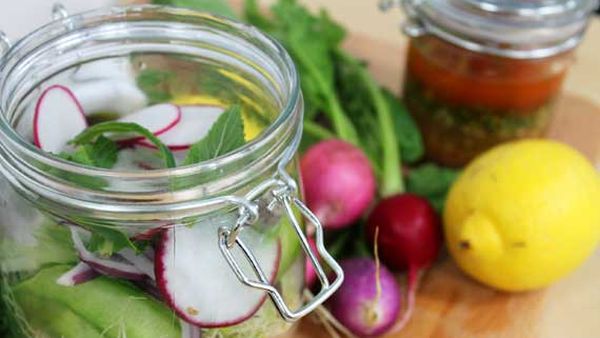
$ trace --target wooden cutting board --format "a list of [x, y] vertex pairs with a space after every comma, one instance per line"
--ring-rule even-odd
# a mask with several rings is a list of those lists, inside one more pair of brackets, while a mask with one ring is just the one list
[[[534, 292], [511, 294], [493, 290], [475, 282], [461, 273], [449, 257], [445, 254], [422, 280], [417, 299], [414, 317], [402, 332], [388, 335], [389, 338], [417, 337], [454, 338], [470, 337], [487, 338], [600, 338], [600, 247], [589, 260], [572, 274], [547, 289]], [[577, 59], [571, 70], [564, 94], [558, 106], [555, 118], [548, 136], [568, 143], [579, 149], [598, 166], [600, 162], [600, 71], [596, 63], [600, 56], [600, 20], [596, 19], [592, 24], [585, 40], [578, 50]], [[378, 81], [399, 94], [402, 76], [406, 43], [391, 44], [368, 36], [355, 34], [350, 36], [345, 47], [354, 54], [369, 61], [371, 70]], [[311, 338], [328, 337], [325, 331], [309, 319], [303, 322], [293, 338]]]

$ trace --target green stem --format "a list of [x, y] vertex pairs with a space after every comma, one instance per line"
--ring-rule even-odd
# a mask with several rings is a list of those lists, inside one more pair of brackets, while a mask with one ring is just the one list
[[305, 119], [304, 124], [304, 131], [308, 134], [320, 140], [335, 138], [336, 136], [335, 134], [326, 128], [314, 122]]
[[327, 102], [328, 108], [325, 112], [331, 121], [336, 134], [339, 138], [358, 146], [360, 142], [355, 127], [345, 113], [334, 90], [323, 77], [321, 71], [311, 62], [304, 55], [304, 51], [295, 52], [296, 59], [303, 64], [306, 69], [316, 81], [322, 94], [324, 95]]
[[[383, 153], [382, 157], [382, 174], [380, 177], [380, 194], [384, 197], [404, 192], [405, 189], [401, 171], [401, 156], [397, 138], [395, 134], [394, 121], [391, 111], [379, 86], [363, 66], [359, 65], [357, 68], [360, 76], [367, 88], [373, 101], [377, 115], [381, 140], [381, 145]], [[349, 62], [357, 64], [359, 62], [344, 52], [340, 51], [340, 55]]]

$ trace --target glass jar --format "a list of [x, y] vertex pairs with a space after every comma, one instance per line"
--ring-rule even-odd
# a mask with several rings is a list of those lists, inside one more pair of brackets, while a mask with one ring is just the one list
[[[344, 277], [339, 266], [324, 249], [321, 224], [298, 198], [296, 153], [301, 134], [303, 108], [297, 73], [289, 56], [280, 45], [251, 26], [189, 10], [150, 6], [117, 7], [70, 16], [57, 7], [54, 21], [27, 36], [13, 46], [3, 37], [0, 47], [0, 211], [1, 311], [0, 331], [3, 337], [118, 337], [137, 338], [160, 337], [265, 337], [284, 333], [292, 322], [312, 311], [339, 287]], [[111, 100], [91, 101], [89, 119], [107, 120], [106, 101], [119, 102], [129, 111], [157, 102], [172, 101], [223, 106], [240, 103], [246, 127], [247, 144], [229, 154], [197, 164], [168, 169], [134, 170], [130, 166], [106, 169], [77, 164], [45, 152], [33, 145], [35, 105], [43, 90], [55, 85], [85, 86], [125, 69], [137, 80], [126, 84], [142, 91], [142, 100], [135, 99], [125, 85], [108, 86]], [[319, 293], [305, 303], [303, 298], [305, 254], [316, 269], [322, 284]], [[308, 249], [303, 219], [314, 225], [318, 254]], [[84, 68], [95, 70], [84, 79], [76, 79]], [[111, 64], [127, 65], [115, 73]], [[326, 278], [327, 269], [334, 273]]]
[[448, 166], [462, 166], [478, 154], [499, 143], [520, 138], [542, 136], [550, 122], [552, 109], [573, 56], [573, 50], [582, 38], [590, 14], [597, 4], [597, 0], [548, 0], [526, 1], [502, 0], [402, 0], [409, 21], [404, 30], [410, 38], [404, 84], [404, 98], [408, 108], [421, 128], [428, 157]]

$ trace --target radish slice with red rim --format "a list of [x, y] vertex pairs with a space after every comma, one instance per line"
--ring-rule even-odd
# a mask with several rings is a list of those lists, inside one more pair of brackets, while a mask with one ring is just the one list
[[[237, 324], [249, 318], [257, 312], [267, 297], [266, 292], [249, 287], [240, 282], [223, 256], [218, 243], [218, 228], [223, 225], [216, 222], [212, 224], [200, 223], [191, 227], [179, 226], [164, 232], [156, 252], [155, 265], [157, 284], [165, 300], [181, 318], [192, 324], [204, 328], [224, 327]], [[246, 227], [239, 235], [254, 254], [265, 274], [272, 282], [276, 277], [279, 265], [280, 251], [279, 241]], [[234, 248], [232, 253], [239, 263], [242, 270], [249, 276], [255, 276], [254, 271], [239, 248]]]
[[69, 141], [87, 128], [87, 123], [83, 108], [75, 96], [69, 88], [59, 85], [53, 85], [45, 90], [41, 95], [37, 102], [33, 120], [33, 130], [34, 144], [45, 151], [53, 153], [60, 153], [67, 145]]
[[[125, 122], [136, 123], [152, 132], [154, 135], [158, 136], [168, 131], [177, 125], [181, 120], [182, 114], [180, 108], [172, 104], [166, 103], [151, 106], [120, 118], [117, 122]], [[144, 137], [129, 137], [125, 140], [142, 140]]]
[[[181, 106], [181, 119], [177, 125], [157, 137], [172, 150], [183, 150], [187, 149], [193, 144], [204, 138], [208, 133], [213, 125], [224, 111], [224, 107], [212, 106]], [[141, 140], [140, 144], [148, 147], [155, 148], [154, 145], [146, 140]]]

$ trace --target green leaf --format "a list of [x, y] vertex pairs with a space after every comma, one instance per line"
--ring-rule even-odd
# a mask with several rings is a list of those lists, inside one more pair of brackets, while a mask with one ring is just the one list
[[131, 134], [131, 133], [140, 135], [146, 138], [157, 147], [161, 156], [164, 159], [166, 168], [174, 168], [176, 165], [175, 160], [172, 153], [166, 145], [151, 132], [145, 128], [135, 123], [116, 122], [112, 121], [110, 122], [103, 122], [90, 127], [85, 130], [73, 139], [70, 143], [76, 145], [80, 145], [80, 146], [92, 143], [96, 139], [101, 137], [105, 133], [120, 133]]
[[139, 251], [139, 246], [134, 243], [125, 232], [120, 230], [113, 225], [96, 222], [92, 222], [80, 219], [75, 222], [78, 225], [90, 231], [93, 235], [93, 241], [91, 244], [91, 249], [102, 254], [102, 255], [109, 256], [114, 252], [116, 252], [124, 248], [130, 248], [136, 251]]
[[460, 174], [459, 170], [443, 167], [431, 163], [427, 163], [418, 167], [409, 169], [409, 172], [407, 180], [407, 191], [419, 195], [428, 199], [437, 211], [442, 211], [448, 191], [452, 184]]
[[191, 146], [184, 161], [184, 165], [189, 165], [212, 159], [223, 155], [237, 149], [245, 144], [243, 119], [242, 121], [241, 108], [239, 105], [233, 105], [224, 112], [221, 115], [211, 128], [208, 134], [203, 139]]
[[[343, 109], [334, 84], [334, 67], [332, 58], [333, 54], [339, 47], [345, 35], [344, 30], [330, 19], [326, 12], [322, 11], [319, 15], [314, 15], [294, 0], [280, 0], [272, 8], [273, 18], [268, 25], [264, 19], [254, 19], [283, 44], [291, 55], [300, 73], [301, 84], [307, 108], [307, 118], [314, 118], [317, 112], [323, 112], [330, 122], [338, 137], [354, 144], [359, 145], [359, 140], [355, 127], [346, 115]], [[257, 9], [252, 9], [249, 13], [256, 13]]]
[[235, 18], [236, 16], [232, 8], [228, 4], [225, 0], [152, 0], [151, 2], [154, 4], [167, 5], [192, 9], [201, 11], [205, 11], [210, 13], [227, 17], [231, 18]]
[[257, 0], [246, 0], [244, 4], [244, 8], [243, 17], [246, 22], [257, 27], [258, 28], [264, 31], [271, 31], [274, 27], [267, 17], [263, 15], [259, 6]]
[[77, 147], [73, 153], [66, 153], [64, 152], [59, 155], [63, 158], [70, 161], [85, 165], [103, 168], [112, 168], [117, 160], [118, 147], [115, 142], [103, 136], [99, 136], [92, 144], [85, 144], [79, 147]]
[[385, 91], [384, 93], [389, 106], [392, 112], [396, 132], [403, 161], [408, 164], [412, 164], [421, 160], [424, 154], [424, 146], [421, 133], [414, 120], [407, 110], [404, 104], [389, 91]]

